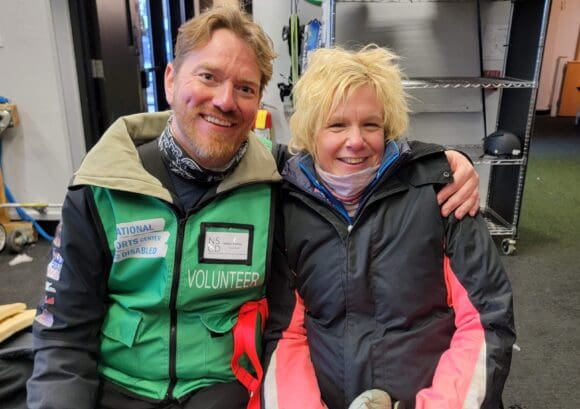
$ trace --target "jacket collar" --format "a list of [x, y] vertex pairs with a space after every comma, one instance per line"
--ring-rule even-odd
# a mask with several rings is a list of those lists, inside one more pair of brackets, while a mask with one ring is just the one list
[[[452, 181], [451, 172], [442, 146], [414, 141], [407, 142], [402, 140], [388, 142], [382, 163], [376, 178], [362, 199], [361, 203], [377, 200], [386, 196], [408, 189], [408, 185], [417, 186], [429, 184], [443, 185]], [[348, 222], [352, 221], [344, 208], [316, 179], [314, 170], [313, 159], [309, 154], [300, 154], [289, 159], [282, 173], [284, 180], [290, 185], [336, 209]]]
[[[308, 191], [315, 189], [320, 190], [319, 185], [321, 185], [318, 181], [315, 175], [313, 158], [310, 154], [302, 153], [289, 159], [282, 173], [283, 179], [303, 190]], [[380, 167], [374, 180], [371, 184], [373, 185], [382, 180], [384, 176], [392, 173], [392, 168], [397, 168], [407, 161], [412, 157], [410, 148], [406, 141], [391, 141], [386, 144], [385, 151]]]
[[[155, 113], [142, 113], [122, 117], [115, 121], [98, 142], [87, 154], [80, 167], [74, 175], [70, 187], [81, 185], [90, 185], [153, 196], [172, 203], [171, 195], [159, 180], [145, 170], [140, 160], [136, 145], [149, 141], [158, 137], [165, 127], [171, 111]], [[234, 171], [223, 181], [217, 187], [218, 194], [246, 184], [265, 182], [278, 182], [281, 178], [277, 171], [276, 164], [271, 153], [257, 138], [254, 134], [250, 133], [248, 137], [248, 150]]]
[[[345, 208], [317, 178], [314, 169], [314, 162], [311, 155], [305, 153], [291, 158], [288, 162], [282, 174], [284, 179], [304, 192], [326, 203], [336, 209], [347, 221], [351, 222], [352, 220]], [[401, 165], [408, 161], [410, 154], [410, 149], [408, 144], [404, 141], [391, 141], [386, 144], [385, 151], [382, 161], [375, 178], [365, 190], [361, 199], [361, 204], [365, 202], [378, 185], [384, 185], [384, 180], [388, 179]]]

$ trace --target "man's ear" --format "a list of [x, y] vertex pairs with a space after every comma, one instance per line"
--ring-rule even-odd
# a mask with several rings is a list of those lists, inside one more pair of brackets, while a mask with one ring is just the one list
[[174, 82], [175, 81], [176, 71], [171, 62], [166, 67], [164, 76], [164, 80], [165, 94], [167, 102], [170, 106], [173, 104]]

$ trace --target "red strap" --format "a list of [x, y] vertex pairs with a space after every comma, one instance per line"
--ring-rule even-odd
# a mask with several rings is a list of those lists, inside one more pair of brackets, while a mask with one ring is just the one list
[[[232, 371], [236, 377], [248, 390], [250, 394], [250, 398], [247, 409], [260, 409], [260, 388], [263, 376], [263, 371], [259, 357], [256, 348], [256, 332], [258, 313], [261, 318], [261, 331], [263, 332], [268, 313], [268, 306], [265, 298], [258, 301], [251, 301], [246, 303], [241, 306], [237, 322], [233, 328], [234, 348], [231, 364]], [[248, 358], [256, 373], [256, 378], [239, 364], [239, 359], [245, 354]]]

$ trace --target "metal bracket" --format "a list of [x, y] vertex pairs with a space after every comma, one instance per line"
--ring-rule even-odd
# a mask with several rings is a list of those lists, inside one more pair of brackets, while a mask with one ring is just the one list
[[92, 70], [92, 77], [96, 79], [104, 79], [104, 75], [103, 60], [99, 60], [93, 59], [91, 60]]

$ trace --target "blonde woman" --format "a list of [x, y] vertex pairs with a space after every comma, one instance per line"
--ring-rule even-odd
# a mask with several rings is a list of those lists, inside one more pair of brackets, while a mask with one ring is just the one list
[[357, 52], [335, 49], [316, 50], [308, 69], [295, 88], [296, 109], [291, 121], [292, 139], [289, 146], [298, 154], [288, 161], [283, 172], [282, 207], [275, 268], [267, 287], [271, 316], [266, 332], [264, 401], [267, 408], [347, 408], [361, 394], [354, 406], [386, 396], [382, 409], [394, 401], [397, 408], [498, 409], [510, 364], [512, 346], [515, 340], [511, 288], [496, 249], [481, 216], [459, 219], [441, 216], [436, 194], [449, 180], [450, 171], [441, 146], [407, 142], [401, 139], [408, 126], [408, 109], [395, 54], [376, 46], [369, 46]]

